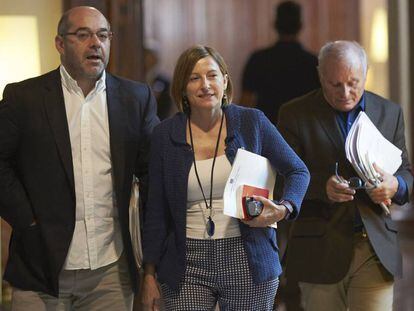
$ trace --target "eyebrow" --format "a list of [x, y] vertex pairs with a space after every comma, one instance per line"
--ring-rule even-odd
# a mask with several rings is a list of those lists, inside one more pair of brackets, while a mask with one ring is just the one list
[[[93, 32], [92, 31], [92, 29], [88, 27], [78, 27], [74, 32], [81, 30], [85, 30]], [[100, 27], [97, 31], [97, 32], [104, 31], [109, 31], [109, 29], [102, 27], [101, 29]]]
[[[207, 74], [209, 74], [213, 72], [219, 72], [219, 70], [213, 69], [209, 70], [208, 69]], [[191, 75], [196, 74], [201, 74], [197, 72], [192, 72]]]

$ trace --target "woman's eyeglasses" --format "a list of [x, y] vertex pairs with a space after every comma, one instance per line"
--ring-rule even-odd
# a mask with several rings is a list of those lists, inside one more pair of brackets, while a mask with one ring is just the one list
[[337, 180], [341, 183], [345, 183], [347, 184], [349, 188], [356, 190], [360, 189], [364, 189], [368, 190], [376, 188], [375, 187], [375, 186], [365, 182], [360, 179], [362, 178], [356, 177], [352, 177], [347, 180], [348, 179], [345, 179], [338, 174], [338, 162], [336, 162], [335, 167], [335, 173]]

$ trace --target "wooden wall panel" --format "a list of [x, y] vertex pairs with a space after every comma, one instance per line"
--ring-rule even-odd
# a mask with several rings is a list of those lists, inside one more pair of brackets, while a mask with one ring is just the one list
[[[161, 61], [160, 68], [166, 74], [171, 76], [177, 58], [182, 51], [193, 44], [203, 44], [215, 47], [223, 56], [228, 64], [235, 86], [235, 99], [239, 98], [240, 92], [241, 74], [248, 57], [253, 50], [272, 44], [276, 37], [273, 29], [274, 7], [281, 0], [196, 0], [143, 0], [144, 10], [144, 40], [152, 44], [156, 42], [160, 55]], [[297, 2], [303, 5], [304, 30], [301, 35], [303, 44], [316, 53], [326, 41], [338, 39], [359, 40], [359, 0], [344, 1], [340, 0], [302, 0]]]

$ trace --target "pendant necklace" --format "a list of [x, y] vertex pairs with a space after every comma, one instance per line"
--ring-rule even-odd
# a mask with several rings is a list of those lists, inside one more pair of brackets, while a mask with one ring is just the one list
[[202, 193], [206, 208], [209, 210], [209, 214], [206, 225], [206, 230], [209, 237], [213, 237], [215, 230], [215, 225], [212, 219], [212, 202], [213, 180], [214, 168], [218, 150], [222, 129], [224, 118], [224, 111], [222, 111], [222, 115], [221, 120], [218, 136], [215, 148], [214, 156], [211, 170], [210, 183], [210, 194], [209, 205], [207, 202], [199, 176], [196, 163], [195, 156], [195, 152], [193, 140], [192, 130], [191, 126], [190, 115], [188, 116], [189, 128], [190, 137], [191, 145], [193, 153], [193, 161], [196, 177], [200, 188]]

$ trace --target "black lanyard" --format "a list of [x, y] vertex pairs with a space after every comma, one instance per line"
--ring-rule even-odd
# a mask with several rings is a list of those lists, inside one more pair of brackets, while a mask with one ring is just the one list
[[190, 114], [188, 117], [190, 138], [193, 154], [193, 160], [196, 177], [206, 206], [206, 209], [210, 210], [206, 226], [207, 233], [211, 238], [214, 234], [215, 230], [215, 225], [212, 219], [212, 201], [213, 181], [214, 169], [221, 135], [224, 118], [224, 111], [222, 111], [222, 115], [221, 120], [218, 136], [215, 149], [213, 161], [211, 170], [210, 185], [210, 194], [209, 205], [207, 202], [203, 189], [199, 176], [196, 163], [195, 156], [195, 152], [192, 131], [190, 118]]

